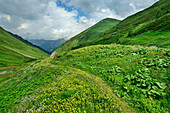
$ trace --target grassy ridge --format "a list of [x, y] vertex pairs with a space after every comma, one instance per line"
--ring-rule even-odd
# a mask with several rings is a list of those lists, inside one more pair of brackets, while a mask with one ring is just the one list
[[80, 69], [97, 76], [101, 78], [111, 86], [112, 86], [114, 92], [121, 98], [125, 100], [131, 104], [138, 112], [165, 112], [169, 111], [170, 107], [170, 102], [169, 98], [170, 94], [168, 87], [169, 87], [170, 70], [169, 63], [169, 50], [153, 47], [132, 46], [116, 45], [99, 45], [93, 46], [83, 48], [68, 52], [59, 54], [55, 56], [53, 63], [57, 65], [61, 65], [73, 67]]
[[[106, 35], [100, 36], [104, 39], [94, 42], [97, 44], [113, 43], [126, 44], [124, 43], [133, 45], [137, 44], [142, 45], [147, 45], [165, 47], [169, 47], [169, 39], [170, 19], [170, 1], [166, 0], [161, 0], [159, 1], [150, 7], [133, 15], [128, 17], [122, 21], [114, 27], [109, 30], [104, 34]], [[158, 43], [156, 37], [160, 37], [161, 40], [163, 41], [164, 45]], [[167, 34], [163, 37], [160, 36], [163, 34], [165, 33]], [[152, 35], [156, 36], [155, 37], [154, 39]], [[137, 39], [138, 39], [141, 41], [137, 41]], [[139, 38], [141, 35], [141, 38], [140, 39]], [[121, 41], [122, 39], [123, 41], [123, 42]], [[90, 44], [91, 43], [87, 44], [90, 45]], [[147, 37], [149, 38], [144, 38]], [[153, 42], [150, 41], [152, 40]]]
[[[169, 12], [170, 14], [170, 1], [168, 0], [159, 0], [159, 1], [155, 3], [155, 4], [148, 8], [133, 15], [128, 17], [119, 23], [116, 27], [112, 29], [111, 28], [111, 32], [115, 32], [113, 31], [117, 29], [116, 28], [119, 29], [119, 32], [124, 34], [127, 33], [128, 29], [129, 30], [130, 25], [134, 25], [132, 26], [136, 27], [141, 24], [158, 19], [168, 14]], [[169, 17], [170, 16], [166, 17], [169, 18]], [[166, 21], [161, 21], [164, 22]]]
[[49, 55], [40, 49], [36, 47], [32, 46], [31, 46], [30, 42], [28, 45], [25, 41], [24, 43], [21, 39], [16, 38], [12, 35], [0, 27], [0, 49], [1, 47], [0, 51], [1, 55], [0, 53], [0, 67], [3, 67], [17, 65], [28, 62], [29, 61], [34, 60], [38, 58], [41, 58], [41, 55], [45, 57], [46, 57]]

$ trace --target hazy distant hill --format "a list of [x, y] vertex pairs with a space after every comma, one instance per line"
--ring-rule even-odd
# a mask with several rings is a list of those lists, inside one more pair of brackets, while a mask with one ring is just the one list
[[58, 47], [66, 41], [63, 37], [62, 39], [54, 40], [50, 40], [36, 39], [29, 40], [30, 42], [34, 44], [39, 46], [45, 50], [51, 53], [52, 52], [54, 52], [52, 51], [58, 48]]

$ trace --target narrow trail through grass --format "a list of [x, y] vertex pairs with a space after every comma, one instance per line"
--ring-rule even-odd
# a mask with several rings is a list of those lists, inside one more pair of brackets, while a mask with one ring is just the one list
[[34, 57], [33, 57], [20, 52], [8, 47], [4, 46], [4, 47], [13, 51], [19, 54], [32, 59], [39, 59]]
[[119, 105], [120, 105], [124, 112], [129, 113], [136, 113], [136, 112], [133, 108], [128, 105], [129, 104], [125, 102], [119, 98], [113, 93], [112, 89], [108, 84], [104, 83], [104, 81], [100, 78], [94, 75], [88, 73], [82, 70], [72, 67], [69, 67], [80, 72], [81, 73], [86, 73], [86, 74], [89, 78], [94, 80], [95, 81], [101, 86], [107, 90], [111, 95], [112, 93], [112, 95]]

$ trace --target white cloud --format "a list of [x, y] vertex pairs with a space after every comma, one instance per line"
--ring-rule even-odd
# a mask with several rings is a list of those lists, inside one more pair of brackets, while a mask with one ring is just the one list
[[22, 23], [24, 24], [20, 24], [22, 25], [18, 27], [18, 30], [25, 29], [27, 29], [29, 25], [28, 23]]
[[11, 19], [10, 15], [2, 14], [0, 14], [0, 20], [3, 19], [5, 19], [10, 22], [11, 20]]
[[[155, 0], [71, 0], [71, 2], [67, 5], [81, 7], [83, 10], [84, 11], [88, 14], [92, 16], [95, 13], [99, 11], [101, 11], [101, 13], [102, 13], [106, 12], [105, 8], [106, 10], [107, 8], [107, 14], [110, 9], [110, 13], [111, 13], [108, 17], [111, 15], [113, 15], [111, 16], [117, 19], [121, 19], [125, 18], [130, 15], [136, 13], [136, 11], [138, 11], [142, 9], [144, 9], [148, 7], [154, 3], [155, 3]], [[136, 8], [135, 10], [133, 9]], [[106, 15], [105, 17], [107, 17]], [[98, 18], [97, 20], [99, 20]], [[132, 5], [129, 5], [130, 4]]]
[[73, 6], [77, 8], [81, 8], [82, 11], [88, 15], [88, 17], [82, 16], [79, 17], [79, 20], [77, 20], [78, 12], [75, 8], [73, 11], [68, 11], [64, 8], [56, 6], [56, 0], [19, 0], [21, 1], [15, 0], [0, 0], [0, 26], [4, 27], [4, 28], [21, 36], [24, 38], [35, 39], [56, 39], [63, 38], [68, 39], [81, 32], [87, 28], [93, 25], [102, 19], [109, 17], [111, 18], [122, 19], [135, 12], [145, 8], [154, 3], [154, 0], [98, 0], [71, 0], [68, 4], [67, 0], [60, 0], [64, 2], [69, 6]]

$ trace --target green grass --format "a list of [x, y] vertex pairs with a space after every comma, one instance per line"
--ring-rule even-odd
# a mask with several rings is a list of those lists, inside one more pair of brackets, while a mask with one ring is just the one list
[[122, 38], [119, 40], [121, 44], [136, 45], [141, 44], [139, 45], [151, 46], [155, 46], [159, 47], [170, 48], [170, 30], [165, 30], [167, 31], [149, 31], [136, 36]]
[[94, 76], [83, 71], [78, 69], [65, 66], [55, 65], [51, 64], [49, 59], [42, 61], [37, 61], [15, 69], [6, 75], [13, 74], [7, 80], [5, 75], [1, 82], [0, 95], [0, 113], [11, 112], [69, 112], [108, 112], [112, 112], [129, 111], [133, 110], [126, 104], [128, 103], [123, 102], [119, 99], [112, 93], [111, 88], [104, 83], [101, 79]]
[[33, 46], [34, 45], [28, 44], [16, 38], [12, 35], [6, 31], [4, 29], [0, 28], [0, 67], [5, 67], [9, 66], [20, 65], [20, 64], [25, 63], [29, 61], [35, 60], [36, 59], [41, 58], [41, 54], [45, 59], [48, 55], [48, 54], [38, 48]]
[[[152, 6], [136, 14], [131, 16], [120, 22], [118, 20], [110, 19], [104, 19], [95, 25], [72, 38], [56, 50], [54, 56], [43, 60], [40, 59], [32, 62], [29, 62], [32, 58], [30, 59], [21, 53], [38, 58], [44, 53], [36, 48], [31, 47], [19, 42], [22, 40], [13, 39], [12, 35], [11, 35], [0, 28], [0, 42], [1, 46], [0, 53], [0, 58], [1, 66], [8, 66], [21, 64], [23, 65], [16, 68], [10, 67], [12, 70], [0, 76], [0, 112], [4, 113], [9, 112], [128, 112], [159, 113], [157, 112], [166, 113], [170, 111], [170, 92], [169, 88], [170, 80], [170, 68], [169, 31], [169, 7], [170, 2], [167, 0], [160, 0]], [[112, 43], [119, 43], [124, 45], [112, 44]], [[9, 69], [7, 68], [0, 68], [0, 70]], [[10, 56], [11, 53], [14, 56]], [[26, 62], [30, 63], [22, 64]]]
[[132, 46], [118, 45], [99, 45], [95, 46], [92, 46], [79, 49], [68, 52], [66, 52], [56, 55], [54, 59], [54, 64], [59, 65], [74, 67], [82, 70], [92, 74], [103, 79], [106, 83], [112, 86], [114, 92], [121, 98], [130, 103], [130, 105], [134, 107], [139, 112], [165, 112], [169, 111], [170, 107], [169, 99], [170, 93], [168, 89], [165, 89], [169, 86], [170, 70], [169, 63], [170, 58], [166, 55], [169, 54], [169, 50], [153, 47]]
[[[118, 30], [122, 34], [126, 34], [129, 29], [130, 26], [133, 25], [133, 27], [136, 27], [141, 24], [158, 19], [166, 15], [170, 12], [170, 1], [168, 0], [159, 0], [159, 1], [155, 3], [155, 4], [148, 8], [135, 14], [128, 17], [122, 21], [115, 27], [111, 29], [108, 33], [110, 32], [114, 32]], [[160, 16], [158, 17], [157, 18], [158, 12]], [[166, 21], [161, 21], [158, 23], [164, 22]], [[169, 21], [168, 17], [167, 20], [168, 21]]]

